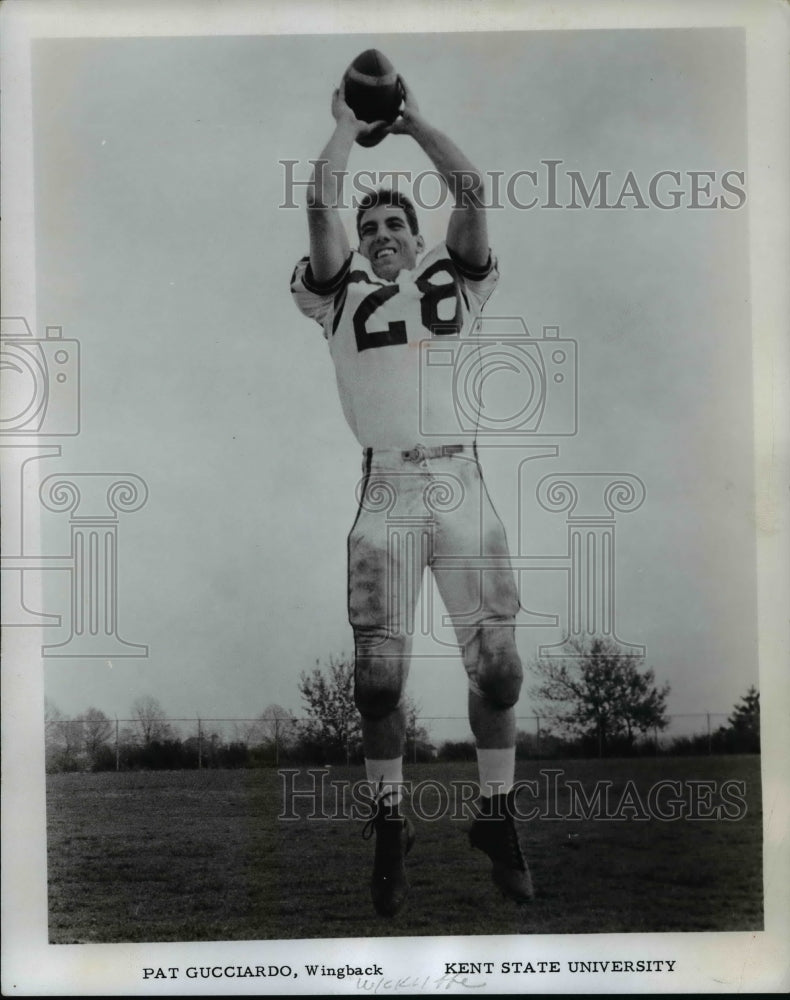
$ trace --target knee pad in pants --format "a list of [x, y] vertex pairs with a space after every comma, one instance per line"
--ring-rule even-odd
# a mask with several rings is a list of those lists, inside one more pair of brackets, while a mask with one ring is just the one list
[[464, 663], [469, 679], [470, 689], [497, 708], [509, 708], [517, 703], [523, 679], [523, 668], [515, 645], [513, 624], [482, 625], [464, 650]]
[[408, 670], [409, 641], [407, 636], [388, 635], [380, 630], [356, 629], [355, 634], [355, 703], [363, 718], [379, 720], [399, 708]]

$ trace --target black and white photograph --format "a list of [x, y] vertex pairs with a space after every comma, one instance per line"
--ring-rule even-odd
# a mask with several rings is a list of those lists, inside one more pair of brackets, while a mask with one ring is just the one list
[[790, 986], [787, 831], [788, 677], [788, 10], [774, 3], [413, 4], [7, 2], [0, 12], [3, 65], [3, 280], [0, 451], [3, 481], [3, 991], [5, 995], [166, 995], [779, 992]]

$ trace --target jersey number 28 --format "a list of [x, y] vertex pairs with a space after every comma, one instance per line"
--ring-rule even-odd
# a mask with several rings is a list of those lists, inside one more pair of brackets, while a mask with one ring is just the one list
[[[415, 283], [421, 294], [420, 305], [422, 326], [430, 331], [432, 336], [458, 335], [462, 324], [461, 303], [457, 280], [445, 261], [437, 261], [417, 278]], [[400, 292], [400, 286], [396, 284], [378, 287], [363, 299], [354, 313], [353, 324], [357, 346], [360, 352], [373, 348], [404, 344], [408, 342], [406, 324], [404, 320], [393, 320], [383, 330], [370, 329], [368, 323], [380, 307]], [[439, 318], [439, 303], [451, 298], [455, 300], [454, 314], [451, 320], [444, 320]], [[449, 277], [450, 282], [435, 284], [430, 279], [435, 275], [443, 272]]]

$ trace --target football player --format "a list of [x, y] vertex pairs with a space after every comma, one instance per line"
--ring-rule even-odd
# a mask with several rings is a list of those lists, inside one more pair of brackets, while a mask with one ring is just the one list
[[[402, 698], [409, 665], [414, 608], [425, 566], [430, 566], [453, 624], [468, 678], [469, 720], [476, 742], [481, 794], [470, 835], [471, 843], [491, 857], [493, 879], [505, 895], [521, 903], [532, 897], [532, 886], [514, 815], [515, 708], [522, 682], [522, 668], [514, 640], [514, 618], [520, 606], [504, 531], [483, 484], [475, 447], [458, 440], [454, 400], [447, 386], [420, 385], [420, 341], [455, 344], [468, 334], [498, 280], [497, 262], [489, 250], [482, 176], [452, 140], [427, 121], [403, 80], [404, 106], [387, 132], [412, 137], [447, 183], [453, 205], [444, 242], [426, 252], [413, 204], [399, 192], [381, 190], [365, 196], [357, 212], [358, 250], [352, 250], [340, 214], [343, 178], [355, 141], [383, 125], [359, 121], [344, 99], [343, 85], [333, 95], [334, 132], [316, 162], [308, 197], [309, 255], [297, 264], [290, 287], [300, 311], [321, 323], [333, 359], [344, 415], [363, 449], [363, 489], [357, 517], [348, 539], [349, 618], [355, 635], [355, 699], [361, 715], [367, 777], [378, 791], [367, 833], [377, 836], [370, 892], [377, 912], [390, 917], [403, 906], [408, 890], [404, 859], [414, 840], [413, 826], [403, 813], [401, 798], [405, 726]], [[434, 427], [447, 426], [447, 436], [421, 440], [420, 408]]]

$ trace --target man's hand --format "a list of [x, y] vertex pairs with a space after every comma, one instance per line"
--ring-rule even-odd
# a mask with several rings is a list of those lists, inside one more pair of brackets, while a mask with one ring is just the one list
[[419, 107], [413, 92], [408, 86], [402, 76], [398, 75], [398, 80], [404, 99], [404, 103], [399, 116], [392, 124], [387, 127], [387, 131], [392, 134], [411, 134], [419, 116]]
[[370, 123], [359, 120], [345, 100], [345, 80], [342, 80], [339, 88], [334, 91], [331, 106], [332, 114], [339, 126], [349, 128], [355, 137], [370, 135], [374, 130], [383, 128], [387, 124], [382, 121]]

